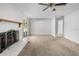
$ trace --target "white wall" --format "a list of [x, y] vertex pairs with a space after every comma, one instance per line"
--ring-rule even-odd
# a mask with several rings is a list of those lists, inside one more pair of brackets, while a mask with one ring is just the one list
[[30, 22], [31, 24], [31, 19], [28, 18], [27, 21], [27, 35], [30, 35], [31, 33], [30, 34], [31, 30], [30, 27], [31, 29], [31, 25]]
[[65, 37], [69, 38], [71, 40], [79, 43], [79, 11], [75, 11], [77, 12], [74, 12], [70, 14], [65, 16], [65, 34], [64, 32], [65, 36]]
[[10, 19], [11, 21], [11, 19], [16, 20], [20, 20], [18, 21], [22, 20], [23, 14], [22, 16], [21, 12], [18, 12], [20, 11], [16, 9], [16, 7], [11, 4], [3, 3], [4, 4], [0, 4], [0, 18]]
[[16, 24], [8, 22], [0, 22], [0, 32], [6, 31], [12, 29], [18, 29], [18, 24]]
[[32, 19], [31, 22], [31, 34], [36, 35], [50, 35], [51, 33], [51, 19], [47, 19], [39, 18], [37, 19]]
[[[23, 16], [21, 14], [12, 4], [8, 4], [4, 3], [6, 4], [2, 3], [4, 4], [0, 4], [0, 18], [5, 19], [12, 20], [16, 20], [21, 21]], [[21, 31], [21, 27], [20, 29], [17, 24], [5, 22], [0, 22], [0, 32], [6, 31], [12, 29], [16, 29]], [[20, 39], [22, 38], [21, 35], [22, 37], [22, 32], [19, 33], [21, 34]]]
[[54, 36], [55, 36], [55, 16], [53, 16], [53, 18], [51, 20], [51, 35]]

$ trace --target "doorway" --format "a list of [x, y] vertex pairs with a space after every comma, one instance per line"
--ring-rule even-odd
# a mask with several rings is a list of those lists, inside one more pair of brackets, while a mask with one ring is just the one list
[[61, 17], [56, 17], [56, 34], [55, 32], [56, 36], [61, 37], [65, 36], [64, 35], [64, 16], [59, 16]]

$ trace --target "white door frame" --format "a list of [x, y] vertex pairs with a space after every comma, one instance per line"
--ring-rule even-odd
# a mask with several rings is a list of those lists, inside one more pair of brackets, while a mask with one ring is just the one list
[[60, 17], [55, 16], [56, 21], [55, 22], [55, 30], [56, 28], [55, 32], [55, 36], [58, 36], [58, 23], [61, 19], [63, 21], [62, 28], [62, 37], [64, 37], [64, 16], [60, 16]]

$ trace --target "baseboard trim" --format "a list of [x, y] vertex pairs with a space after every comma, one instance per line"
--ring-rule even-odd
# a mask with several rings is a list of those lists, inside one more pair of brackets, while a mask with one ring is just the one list
[[71, 41], [76, 43], [79, 44], [79, 42], [75, 40], [70, 38], [71, 37], [65, 36], [64, 36], [66, 39], [71, 40]]
[[51, 34], [51, 36], [56, 37], [55, 35]]
[[51, 36], [51, 34], [32, 34], [29, 36]]

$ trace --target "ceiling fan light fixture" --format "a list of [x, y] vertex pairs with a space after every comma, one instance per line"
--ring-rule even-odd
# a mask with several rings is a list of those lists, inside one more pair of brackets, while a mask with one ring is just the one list
[[43, 11], [48, 10], [46, 9], [50, 8], [50, 10], [56, 11], [55, 6], [62, 6], [68, 4], [66, 3], [49, 3], [47, 4], [41, 3], [38, 5], [43, 5], [48, 6], [44, 9], [43, 10]]
[[54, 9], [53, 7], [53, 11], [56, 11], [55, 7]]
[[51, 12], [52, 11], [53, 11], [57, 10], [53, 7], [50, 7]]

